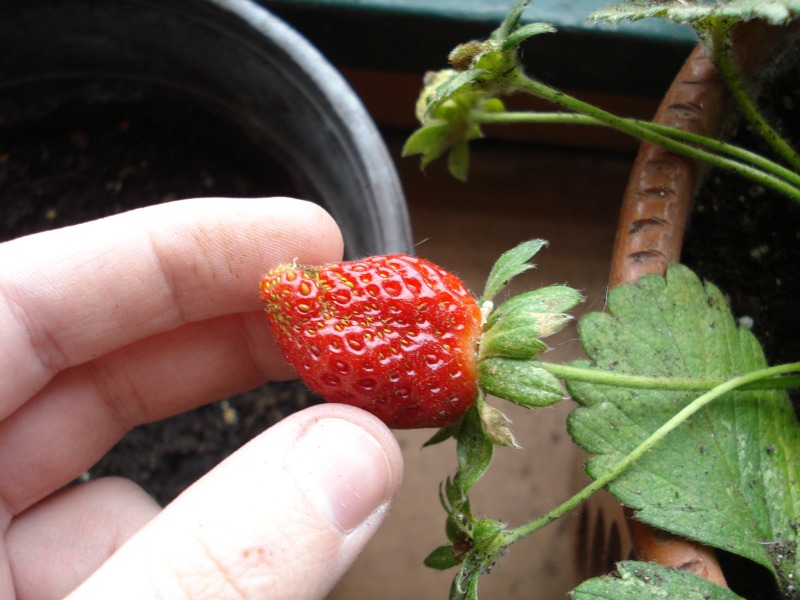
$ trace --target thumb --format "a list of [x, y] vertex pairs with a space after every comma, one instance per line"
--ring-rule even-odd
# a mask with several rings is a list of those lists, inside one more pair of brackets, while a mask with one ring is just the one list
[[259, 598], [304, 600], [324, 597], [355, 559], [383, 519], [398, 490], [402, 476], [402, 458], [394, 437], [380, 421], [364, 411], [343, 405], [323, 404], [292, 415], [251, 441], [192, 486], [135, 535], [68, 598], [72, 600], [107, 597], [128, 598], [254, 599]]

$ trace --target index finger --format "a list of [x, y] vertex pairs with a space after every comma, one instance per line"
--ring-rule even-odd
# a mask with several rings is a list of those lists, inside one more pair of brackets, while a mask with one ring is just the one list
[[85, 224], [21, 238], [0, 245], [0, 343], [4, 356], [0, 380], [0, 419], [8, 415], [40, 389], [59, 371], [95, 358], [133, 342], [189, 323], [227, 314], [256, 310], [260, 303], [256, 285], [263, 273], [274, 265], [295, 260], [313, 265], [340, 259], [342, 251], [341, 232], [328, 214], [315, 204], [284, 198], [266, 199], [195, 199], [153, 206]]

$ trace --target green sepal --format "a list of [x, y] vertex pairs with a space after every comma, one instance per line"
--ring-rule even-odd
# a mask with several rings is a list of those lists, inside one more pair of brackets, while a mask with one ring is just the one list
[[481, 399], [478, 403], [478, 408], [485, 432], [494, 444], [497, 445], [518, 449], [521, 447], [517, 443], [510, 428], [511, 422], [504, 414]]
[[504, 40], [518, 28], [523, 13], [530, 0], [516, 0], [498, 28], [492, 32], [491, 39], [500, 42]]
[[581, 294], [572, 288], [558, 285], [542, 288], [521, 294], [510, 299], [488, 315], [480, 345], [480, 357], [500, 356], [509, 358], [526, 359], [533, 358], [548, 348], [540, 339], [556, 334], [573, 318], [564, 312], [582, 300]]
[[465, 502], [466, 497], [456, 483], [454, 479], [447, 477], [444, 487], [444, 496], [440, 498], [446, 511], [451, 512], [453, 507], [461, 505]]
[[491, 41], [484, 42], [484, 50], [476, 58], [474, 64], [476, 68], [482, 69], [495, 76], [516, 65], [515, 58], [513, 54], [502, 52], [498, 43]]
[[458, 470], [455, 477], [454, 482], [462, 496], [466, 497], [469, 489], [477, 482], [487, 469], [492, 460], [494, 444], [485, 432], [477, 405], [473, 405], [464, 416], [462, 426], [458, 433], [457, 440], [457, 454]]
[[448, 516], [445, 525], [445, 532], [448, 539], [451, 543], [455, 543], [461, 533], [459, 527], [454, 518]]
[[481, 558], [472, 553], [470, 553], [461, 564], [459, 571], [454, 578], [450, 591], [449, 600], [478, 600], [478, 588], [479, 578], [481, 574], [485, 569], [481, 562]]
[[423, 444], [423, 448], [441, 443], [451, 438], [456, 437], [461, 426], [462, 419], [458, 419], [458, 420], [441, 428], [429, 439]]
[[525, 40], [536, 35], [556, 32], [556, 28], [547, 23], [539, 22], [527, 24], [518, 28], [508, 35], [503, 41], [501, 46], [501, 50], [506, 51], [519, 44]]
[[494, 113], [505, 112], [506, 110], [505, 106], [501, 99], [493, 97], [489, 98], [481, 105], [480, 109], [484, 112], [490, 113]]
[[[487, 357], [495, 356], [519, 359], [528, 359], [536, 356], [547, 349], [547, 345], [536, 338], [540, 337], [540, 326], [538, 322], [529, 320], [521, 323], [517, 326], [499, 326], [491, 329], [482, 335], [480, 349], [480, 357]], [[560, 315], [544, 315], [549, 318]]]
[[537, 366], [538, 362], [534, 361], [497, 357], [491, 357], [480, 360], [478, 364], [479, 383], [485, 393], [507, 400], [527, 408], [548, 406], [559, 402], [564, 395], [560, 382], [554, 375], [542, 368]]
[[544, 240], [534, 239], [522, 243], [501, 255], [491, 269], [481, 301], [481, 303], [492, 300], [508, 283], [512, 278], [532, 268], [528, 261], [548, 243]]
[[474, 68], [466, 71], [452, 71], [453, 75], [447, 78], [441, 83], [436, 88], [425, 108], [420, 116], [423, 122], [434, 116], [439, 116], [437, 112], [441, 105], [448, 99], [464, 88], [471, 86], [476, 83], [488, 74], [486, 70]]
[[456, 566], [461, 562], [455, 555], [453, 545], [443, 545], [434, 550], [425, 558], [424, 562], [425, 566], [438, 570], [446, 570]]
[[[527, 314], [563, 313], [571, 309], [583, 300], [582, 295], [576, 290], [567, 286], [559, 285], [554, 285], [526, 292], [513, 297], [503, 303], [490, 314], [485, 325], [485, 329], [489, 329], [497, 323], [506, 319], [510, 319]], [[546, 337], [541, 334], [537, 337]]]
[[471, 541], [465, 544], [465, 540], [471, 540], [473, 518], [469, 501], [466, 493], [460, 489], [455, 479], [448, 477], [445, 483], [439, 486], [439, 500], [447, 515], [445, 526], [445, 532], [449, 541], [454, 545], [454, 549], [459, 548], [456, 553], [456, 558], [460, 561], [471, 546]]
[[462, 139], [453, 146], [448, 157], [448, 169], [451, 175], [456, 179], [462, 182], [466, 182], [468, 177], [469, 159], [470, 158], [468, 139]]
[[441, 156], [447, 148], [447, 141], [449, 124], [445, 122], [433, 122], [414, 131], [405, 143], [402, 149], [402, 156], [405, 157], [416, 154], [422, 154], [426, 155], [438, 152], [437, 156]]
[[475, 524], [473, 532], [473, 539], [476, 550], [480, 552], [486, 550], [490, 545], [504, 529], [504, 524], [493, 519], [481, 519]]

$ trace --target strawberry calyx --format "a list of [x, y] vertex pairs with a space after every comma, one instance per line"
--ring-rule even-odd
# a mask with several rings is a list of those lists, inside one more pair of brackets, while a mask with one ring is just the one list
[[[542, 340], [562, 330], [573, 319], [567, 312], [584, 299], [578, 291], [563, 285], [554, 285], [525, 292], [512, 297], [495, 308], [494, 300], [513, 278], [534, 267], [530, 261], [547, 243], [542, 240], [529, 240], [503, 254], [491, 269], [483, 295], [479, 301], [482, 315], [482, 332], [478, 345], [477, 366], [479, 393], [473, 408], [482, 426], [483, 435], [495, 445], [518, 447], [510, 428], [510, 422], [503, 413], [486, 402], [486, 396], [497, 397], [526, 408], [543, 407], [558, 403], [565, 395], [559, 379], [544, 368], [537, 357], [549, 348]], [[460, 420], [440, 430], [425, 445], [438, 443], [452, 437], [459, 439], [462, 424]]]
[[449, 543], [435, 549], [424, 561], [427, 566], [441, 570], [459, 566], [451, 591], [451, 597], [476, 597], [478, 574], [491, 569], [508, 545], [508, 531], [505, 524], [494, 519], [478, 518], [473, 514], [468, 493], [490, 466], [495, 446], [519, 447], [512, 433], [510, 419], [487, 402], [487, 396], [497, 397], [527, 408], [553, 405], [565, 396], [560, 382], [538, 357], [548, 349], [542, 339], [558, 332], [572, 320], [567, 312], [582, 300], [580, 292], [566, 286], [551, 286], [523, 293], [507, 300], [495, 308], [494, 300], [512, 278], [532, 268], [531, 259], [546, 243], [541, 240], [530, 240], [501, 255], [491, 271], [480, 303], [483, 323], [477, 356], [478, 396], [473, 406], [457, 421], [439, 430], [426, 445], [454, 438], [456, 442], [458, 469], [453, 477], [448, 477], [440, 489], [440, 502], [447, 513], [446, 528]]

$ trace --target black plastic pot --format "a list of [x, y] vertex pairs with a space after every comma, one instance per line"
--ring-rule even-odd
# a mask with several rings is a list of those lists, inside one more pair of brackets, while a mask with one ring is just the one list
[[404, 200], [394, 167], [373, 122], [341, 75], [303, 38], [272, 14], [248, 0], [87, 0], [0, 0], [0, 137], [55, 122], [80, 122], [83, 117], [122, 110], [162, 122], [177, 134], [191, 131], [258, 169], [260, 163], [274, 170], [276, 161], [290, 174], [298, 193], [322, 203], [334, 216], [343, 230], [349, 256], [411, 250], [411, 234]]
[[[413, 250], [406, 206], [394, 165], [370, 117], [340, 74], [303, 38], [262, 7], [245, 0], [0, 0], [0, 240], [179, 197], [292, 195], [317, 201], [330, 211], [343, 230], [348, 257]], [[167, 502], [233, 450], [285, 415], [317, 400], [298, 383], [267, 384], [248, 393], [134, 429], [85, 476], [119, 475], [135, 480], [161, 502]]]

